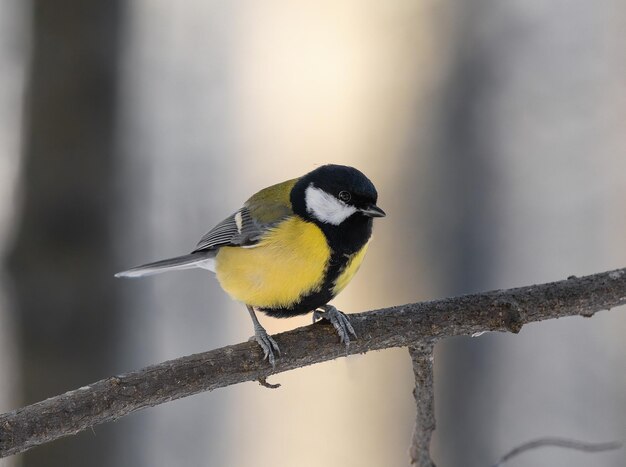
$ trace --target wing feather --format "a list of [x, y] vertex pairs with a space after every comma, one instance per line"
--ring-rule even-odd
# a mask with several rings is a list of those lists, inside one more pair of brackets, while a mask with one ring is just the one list
[[278, 223], [293, 214], [289, 197], [291, 189], [297, 180], [294, 179], [262, 190], [250, 198], [243, 207], [219, 223], [200, 239], [193, 252], [204, 251], [218, 248], [222, 246], [231, 246], [252, 247], [257, 244], [266, 232]]

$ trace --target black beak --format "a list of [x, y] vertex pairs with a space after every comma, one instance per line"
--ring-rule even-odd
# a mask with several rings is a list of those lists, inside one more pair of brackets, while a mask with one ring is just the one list
[[384, 217], [387, 215], [386, 214], [382, 209], [375, 205], [371, 205], [367, 207], [360, 210], [361, 213], [366, 216], [371, 217]]

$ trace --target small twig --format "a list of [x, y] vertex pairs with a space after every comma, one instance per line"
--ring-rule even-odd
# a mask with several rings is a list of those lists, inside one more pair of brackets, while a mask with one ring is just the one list
[[409, 353], [412, 359], [415, 382], [414, 394], [417, 410], [415, 423], [410, 450], [410, 462], [420, 467], [435, 467], [429, 452], [432, 434], [436, 426], [434, 411], [433, 362], [434, 341], [430, 340], [409, 347]]
[[281, 385], [282, 384], [278, 383], [273, 384], [268, 382], [267, 381], [266, 377], [261, 377], [258, 379], [258, 383], [262, 386], [269, 389], [276, 389], [281, 387]]
[[548, 437], [529, 441], [513, 449], [498, 460], [492, 467], [501, 467], [505, 462], [518, 455], [527, 451], [543, 447], [558, 447], [593, 453], [619, 449], [623, 446], [620, 442], [591, 443], [563, 438]]

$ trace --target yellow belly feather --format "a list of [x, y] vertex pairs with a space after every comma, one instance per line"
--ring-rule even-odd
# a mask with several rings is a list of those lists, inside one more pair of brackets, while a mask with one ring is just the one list
[[287, 307], [297, 302], [301, 296], [319, 289], [323, 281], [326, 263], [331, 253], [324, 235], [318, 227], [295, 217], [291, 217], [272, 229], [260, 243], [252, 248], [230, 247], [221, 247], [216, 256], [216, 276], [223, 289], [234, 299], [258, 308], [268, 308]]
[[343, 290], [351, 280], [358, 270], [363, 260], [369, 244], [368, 242], [357, 252], [351, 256], [346, 265], [337, 278], [334, 283], [333, 289], [332, 289], [334, 297]]

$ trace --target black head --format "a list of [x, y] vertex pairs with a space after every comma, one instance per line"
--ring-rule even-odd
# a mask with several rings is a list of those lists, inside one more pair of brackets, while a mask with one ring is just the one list
[[354, 168], [346, 166], [329, 164], [321, 167], [305, 175], [298, 180], [291, 193], [291, 201], [295, 212], [301, 216], [319, 223], [334, 225], [339, 225], [352, 216], [379, 217], [385, 216], [385, 212], [376, 206], [377, 198], [377, 192], [372, 182], [361, 172]]

